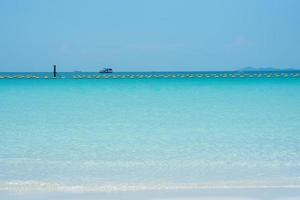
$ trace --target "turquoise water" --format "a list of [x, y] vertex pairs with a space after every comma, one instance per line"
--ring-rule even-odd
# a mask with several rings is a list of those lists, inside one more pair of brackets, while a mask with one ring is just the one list
[[300, 78], [293, 78], [179, 79], [116, 79], [102, 80], [90, 79], [80, 80], [70, 79], [50, 80], [0, 79], [0, 190], [38, 189], [67, 190], [87, 190], [93, 186], [95, 191], [183, 188], [220, 187], [270, 187], [300, 187]]

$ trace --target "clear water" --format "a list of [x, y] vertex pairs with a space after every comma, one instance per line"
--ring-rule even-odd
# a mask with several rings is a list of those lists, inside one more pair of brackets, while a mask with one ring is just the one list
[[78, 80], [71, 79], [51, 80], [28, 80], [6, 79], [0, 80], [0, 189], [47, 187], [64, 190], [70, 186], [76, 186], [81, 189], [94, 187], [103, 190], [153, 189], [199, 187], [234, 187], [242, 184], [260, 186], [283, 186], [300, 187], [300, 78], [269, 78], [215, 79], [120, 79], [98, 80], [94, 79]]

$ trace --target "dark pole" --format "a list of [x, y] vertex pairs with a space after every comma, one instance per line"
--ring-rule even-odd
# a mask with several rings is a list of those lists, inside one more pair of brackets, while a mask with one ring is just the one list
[[56, 65], [53, 65], [53, 77], [57, 78], [56, 77], [56, 72], [57, 74], [56, 69]]

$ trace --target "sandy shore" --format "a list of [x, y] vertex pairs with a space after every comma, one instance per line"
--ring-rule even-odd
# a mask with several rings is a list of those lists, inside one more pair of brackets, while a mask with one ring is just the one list
[[98, 199], [119, 200], [133, 200], [137, 199], [152, 200], [210, 200], [300, 200], [300, 188], [263, 188], [257, 189], [253, 188], [249, 189], [210, 189], [188, 190], [177, 190], [155, 191], [122, 192], [80, 192], [76, 193], [72, 192], [42, 192], [34, 191], [36, 192], [16, 193], [4, 191], [0, 192], [1, 199], [10, 200], [74, 200], [94, 200]]

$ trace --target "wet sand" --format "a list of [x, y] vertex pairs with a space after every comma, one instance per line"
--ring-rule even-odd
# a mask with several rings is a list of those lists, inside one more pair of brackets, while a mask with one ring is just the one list
[[258, 189], [252, 188], [250, 189], [212, 189], [190, 190], [180, 190], [158, 191], [150, 191], [128, 192], [107, 192], [99, 193], [95, 192], [87, 193], [78, 193], [74, 192], [70, 193], [62, 192], [38, 192], [38, 191], [30, 193], [28, 192], [24, 193], [0, 192], [1, 199], [10, 200], [74, 200], [94, 200], [98, 199], [119, 200], [133, 200], [137, 199], [146, 200], [211, 200], [300, 200], [300, 188], [270, 188]]

